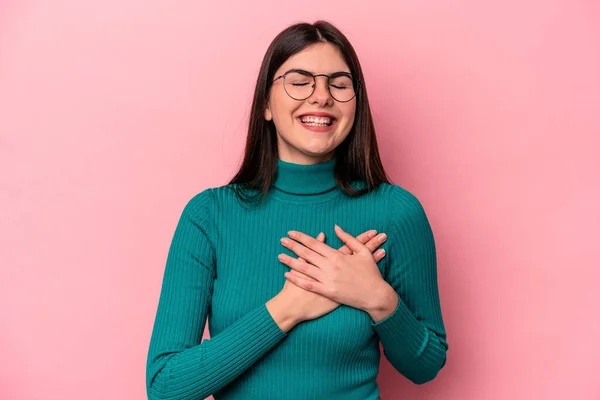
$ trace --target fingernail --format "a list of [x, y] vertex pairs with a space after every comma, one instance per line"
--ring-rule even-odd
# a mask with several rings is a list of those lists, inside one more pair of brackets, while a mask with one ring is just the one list
[[341, 227], [336, 224], [333, 225], [335, 225], [335, 229], [340, 230], [338, 231], [343, 231]]
[[371, 230], [368, 235], [369, 239], [370, 238], [374, 237], [377, 233], [377, 231], [375, 230]]
[[281, 238], [281, 243], [284, 245], [288, 245], [289, 243], [289, 239], [285, 238]]
[[379, 253], [376, 255], [381, 256], [385, 255], [385, 251], [384, 249], [380, 249], [376, 252]]
[[382, 242], [386, 240], [387, 239], [387, 235], [384, 233], [382, 233], [379, 238], [380, 241]]

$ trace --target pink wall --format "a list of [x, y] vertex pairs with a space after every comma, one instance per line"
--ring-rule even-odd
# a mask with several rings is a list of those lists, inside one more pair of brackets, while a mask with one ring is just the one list
[[595, 155], [600, 149], [600, 7], [595, 0], [409, 1], [325, 2], [315, 8], [277, 1], [223, 2], [136, 0], [89, 1], [73, 0], [53, 1], [0, 1], [0, 358], [0, 399], [144, 399], [145, 359], [169, 242], [183, 204], [202, 188], [221, 185], [232, 175], [241, 156], [253, 86], [263, 53], [274, 35], [290, 23], [326, 18], [337, 24], [353, 42], [364, 67], [384, 163], [395, 182], [414, 192], [422, 201], [432, 221], [438, 245], [440, 289], [450, 345], [448, 364], [433, 383], [413, 386], [383, 361], [380, 379], [383, 399], [598, 399], [600, 245], [599, 241], [600, 165]]

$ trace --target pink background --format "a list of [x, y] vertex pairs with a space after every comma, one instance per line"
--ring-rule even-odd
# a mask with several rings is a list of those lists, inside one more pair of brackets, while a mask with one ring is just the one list
[[355, 46], [363, 66], [385, 167], [395, 182], [419, 196], [430, 217], [438, 245], [440, 291], [450, 347], [447, 364], [435, 381], [419, 387], [408, 382], [383, 359], [379, 378], [383, 399], [598, 399], [600, 247], [597, 242], [600, 219], [600, 4], [595, 0], [425, 1], [333, 1], [302, 7], [295, 1], [212, 2], [151, 0], [64, 1], [0, 1], [0, 399], [145, 399], [146, 355], [168, 247], [184, 202], [202, 189], [224, 184], [241, 160], [253, 87], [263, 54], [272, 38], [290, 23], [326, 18], [339, 26]]

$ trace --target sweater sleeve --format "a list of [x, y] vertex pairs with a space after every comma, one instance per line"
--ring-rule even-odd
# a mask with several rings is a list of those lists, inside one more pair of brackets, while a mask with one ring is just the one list
[[168, 399], [203, 399], [224, 387], [251, 366], [286, 336], [273, 319], [264, 304], [247, 313], [217, 335], [201, 341], [211, 303], [213, 284], [216, 272], [214, 244], [211, 240], [211, 189], [207, 189], [192, 198], [185, 206], [175, 231], [168, 253], [157, 310], [149, 346], [146, 367], [146, 389], [149, 400]]
[[436, 252], [433, 234], [428, 219], [420, 202], [414, 195], [394, 184], [390, 196], [388, 224], [387, 228], [389, 265], [385, 279], [395, 290], [398, 296], [398, 304], [395, 310], [385, 319], [372, 324], [380, 338], [385, 356], [395, 369], [416, 384], [423, 384], [433, 379], [446, 362], [446, 353], [448, 346], [444, 324], [442, 319], [437, 280]]

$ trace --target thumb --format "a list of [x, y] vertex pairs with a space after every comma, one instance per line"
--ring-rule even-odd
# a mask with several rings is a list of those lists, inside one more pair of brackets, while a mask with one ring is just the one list
[[[296, 275], [311, 281], [315, 281], [316, 280], [306, 275], [294, 270], [291, 271], [291, 273], [296, 274]], [[323, 232], [321, 232], [317, 235], [316, 239], [321, 242], [324, 242], [325, 236]], [[299, 260], [305, 261], [302, 257], [298, 257]]]
[[342, 228], [335, 224], [334, 230], [336, 234], [354, 254], [358, 254], [364, 252], [362, 251], [367, 248], [354, 237], [348, 233], [342, 230]]
[[[316, 239], [319, 241], [324, 243], [325, 236], [323, 232], [321, 232], [317, 235]], [[303, 257], [298, 257], [298, 259], [302, 261], [307, 261], [302, 258]]]

